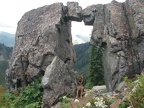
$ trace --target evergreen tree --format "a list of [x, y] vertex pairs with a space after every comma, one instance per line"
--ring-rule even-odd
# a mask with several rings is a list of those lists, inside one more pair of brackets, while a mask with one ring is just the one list
[[91, 46], [90, 57], [90, 64], [89, 69], [90, 67], [89, 71], [90, 69], [88, 81], [90, 87], [91, 86], [100, 85], [104, 84], [104, 72], [103, 65], [102, 54], [103, 56], [102, 52], [102, 48], [97, 48], [93, 46]]

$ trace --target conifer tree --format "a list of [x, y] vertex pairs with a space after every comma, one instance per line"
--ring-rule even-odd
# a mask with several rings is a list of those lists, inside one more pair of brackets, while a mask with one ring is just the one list
[[97, 48], [93, 46], [91, 46], [90, 55], [90, 64], [89, 69], [90, 67], [89, 71], [90, 70], [89, 74], [89, 78], [88, 81], [89, 79], [89, 84], [91, 84], [91, 86], [100, 85], [104, 84], [104, 72], [103, 65], [102, 54], [103, 56], [102, 52], [102, 48]]

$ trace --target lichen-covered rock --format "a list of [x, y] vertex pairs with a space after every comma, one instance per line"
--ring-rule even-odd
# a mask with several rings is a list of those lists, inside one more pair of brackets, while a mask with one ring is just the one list
[[144, 66], [144, 4], [144, 0], [126, 0], [126, 2], [122, 3], [117, 2], [114, 0], [110, 3], [105, 5], [98, 4], [89, 6], [83, 10], [78, 4], [77, 2], [68, 2], [67, 6], [65, 6], [61, 3], [57, 3], [47, 6], [41, 7], [37, 9], [32, 10], [26, 13], [19, 22], [16, 34], [16, 41], [11, 60], [9, 68], [6, 73], [7, 83], [10, 91], [18, 88], [19, 87], [24, 87], [33, 80], [40, 76], [43, 76], [42, 81], [43, 86], [44, 90], [43, 103], [43, 108], [48, 108], [56, 104], [60, 96], [65, 95], [63, 94], [74, 92], [76, 81], [73, 70], [73, 64], [76, 60], [76, 56], [73, 49], [71, 31], [71, 21], [80, 21], [83, 19], [85, 25], [92, 25], [93, 27], [92, 35], [90, 43], [95, 46], [102, 47], [104, 48], [103, 60], [105, 75], [104, 73], [106, 86], [109, 91], [112, 91], [116, 89], [122, 80], [124, 76], [132, 77], [136, 74], [140, 74]]
[[82, 17], [81, 13], [82, 11], [82, 7], [79, 6], [78, 2], [67, 2], [68, 14], [70, 20], [75, 21], [80, 21], [78, 22], [82, 21]]
[[[140, 0], [127, 0], [126, 2], [122, 3], [117, 2], [113, 0], [111, 3], [104, 5], [98, 5], [92, 6], [92, 8], [89, 7], [83, 10], [85, 24], [87, 24], [87, 22], [91, 22], [91, 25], [93, 25], [93, 30], [91, 40], [91, 44], [95, 46], [100, 46], [104, 47], [103, 64], [104, 62], [105, 79], [106, 85], [109, 91], [115, 90], [115, 89], [122, 80], [124, 76], [127, 76], [132, 77], [136, 74], [140, 74], [144, 65], [144, 38], [143, 40], [144, 32], [144, 1]], [[93, 17], [94, 21], [92, 22]], [[86, 15], [84, 14], [87, 13]]]
[[[64, 7], [62, 3], [56, 3], [51, 5], [38, 8], [30, 11], [24, 14], [24, 15], [19, 22], [16, 34], [16, 41], [11, 60], [9, 68], [6, 73], [7, 83], [8, 86], [10, 91], [11, 91], [20, 87], [25, 87], [29, 83], [40, 76], [44, 76], [43, 79], [42, 83], [44, 88], [43, 105], [44, 108], [49, 108], [52, 104], [53, 106], [60, 96], [74, 92], [76, 84], [76, 80], [74, 76], [73, 65], [74, 62], [76, 58], [75, 59], [75, 54], [73, 49], [71, 33], [71, 21], [67, 18], [65, 17], [68, 17], [65, 12]], [[49, 70], [50, 66], [53, 69]], [[45, 82], [46, 84], [48, 86], [45, 86]], [[50, 74], [50, 76], [47, 75]]]
[[83, 22], [84, 20], [85, 25], [93, 25], [95, 18], [96, 6], [98, 5], [92, 5], [90, 6], [89, 6], [86, 8], [82, 10]]
[[49, 107], [53, 105], [58, 101], [57, 99], [61, 96], [66, 94], [70, 94], [75, 92], [75, 83], [71, 81], [75, 81], [75, 77], [74, 77], [72, 69], [69, 67], [69, 63], [63, 63], [65, 62], [60, 59], [60, 58], [56, 56], [53, 60], [51, 64], [47, 67], [45, 74], [43, 77], [42, 82], [44, 90], [44, 94], [43, 99], [44, 106], [42, 107], [47, 108], [51, 108]]

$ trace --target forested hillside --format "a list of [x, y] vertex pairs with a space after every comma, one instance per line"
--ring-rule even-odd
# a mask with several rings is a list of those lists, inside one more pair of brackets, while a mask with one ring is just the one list
[[103, 50], [101, 48], [97, 48], [93, 46], [90, 45], [90, 43], [85, 43], [83, 44], [75, 45], [74, 48], [76, 53], [77, 59], [77, 60], [74, 66], [74, 69], [77, 75], [77, 76], [81, 76], [81, 74], [84, 78], [84, 84], [85, 84], [90, 87], [97, 85], [101, 85], [104, 84], [104, 75], [102, 55]]
[[12, 51], [12, 47], [7, 47], [3, 44], [0, 44], [0, 85], [3, 85], [5, 82], [5, 70], [7, 69], [8, 65], [8, 61], [10, 58]]
[[79, 44], [74, 46], [74, 47], [76, 54], [77, 60], [74, 66], [74, 68], [75, 72], [79, 75], [84, 75], [82, 76], [86, 77], [89, 71], [89, 59], [90, 61], [89, 57], [90, 47], [90, 43], [85, 43], [83, 44]]

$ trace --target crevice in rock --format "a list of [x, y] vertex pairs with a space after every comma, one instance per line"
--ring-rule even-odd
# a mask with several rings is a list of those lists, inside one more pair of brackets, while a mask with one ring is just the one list
[[66, 41], [69, 45], [70, 44], [70, 40], [68, 39], [66, 39]]
[[70, 58], [66, 58], [64, 62], [65, 63], [66, 63], [71, 60]]
[[40, 72], [39, 76], [44, 76], [45, 72], [46, 71], [40, 70]]
[[17, 88], [21, 88], [22, 86], [22, 80], [21, 79], [17, 79], [17, 86], [16, 84]]
[[55, 25], [59, 33], [61, 33], [61, 28], [60, 24], [57, 24]]

